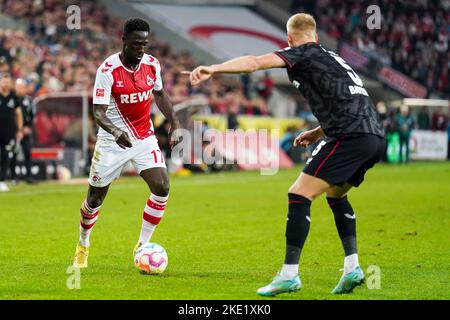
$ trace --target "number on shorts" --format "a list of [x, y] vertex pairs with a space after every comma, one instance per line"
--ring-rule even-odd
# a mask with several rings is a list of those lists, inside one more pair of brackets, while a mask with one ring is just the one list
[[306, 165], [307, 165], [311, 162], [313, 158], [321, 149], [326, 143], [325, 139], [324, 141], [323, 139], [316, 147], [313, 151], [310, 158], [308, 158], [307, 162], [306, 160]]
[[164, 163], [164, 159], [161, 151], [158, 149], [159, 150], [154, 150], [150, 153], [153, 154], [154, 158], [154, 162], [157, 163], [158, 163], [158, 159], [157, 152], [159, 152], [160, 160], [160, 162]]
[[313, 157], [317, 154], [326, 143], [326, 141], [324, 140], [319, 143], [319, 144], [314, 150], [311, 155]]

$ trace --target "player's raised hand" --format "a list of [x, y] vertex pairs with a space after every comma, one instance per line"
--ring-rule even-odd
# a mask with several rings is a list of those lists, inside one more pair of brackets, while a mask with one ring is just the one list
[[214, 73], [214, 71], [212, 67], [208, 66], [200, 66], [198, 67], [192, 71], [183, 71], [180, 73], [187, 75], [189, 75], [191, 85], [195, 86], [199, 84], [204, 81], [208, 80]]

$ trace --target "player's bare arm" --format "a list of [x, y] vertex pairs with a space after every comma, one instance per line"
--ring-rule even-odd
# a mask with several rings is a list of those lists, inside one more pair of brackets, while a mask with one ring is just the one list
[[106, 112], [108, 108], [108, 105], [102, 105], [94, 104], [93, 111], [94, 117], [98, 125], [102, 128], [109, 133], [114, 136], [116, 142], [121, 148], [125, 149], [133, 146], [127, 133], [123, 131], [112, 123], [110, 119], [106, 116]]
[[15, 109], [16, 121], [16, 125], [17, 129], [16, 138], [17, 140], [21, 140], [23, 137], [23, 119], [22, 108], [20, 105], [19, 107]]
[[315, 128], [304, 132], [297, 136], [294, 141], [293, 144], [295, 146], [299, 145], [303, 147], [306, 147], [316, 142], [325, 136], [325, 134], [320, 126], [319, 126]]
[[155, 100], [155, 102], [159, 109], [170, 123], [171, 127], [169, 133], [169, 143], [171, 147], [172, 147], [178, 143], [178, 139], [173, 135], [173, 132], [180, 127], [178, 119], [175, 114], [172, 104], [169, 97], [163, 88], [162, 90], [158, 91], [154, 90], [153, 93]]
[[183, 71], [182, 74], [190, 75], [190, 81], [193, 86], [197, 85], [206, 80], [216, 73], [251, 73], [259, 70], [263, 70], [273, 68], [280, 68], [285, 67], [285, 61], [274, 53], [269, 53], [264, 55], [256, 56], [251, 55], [238, 57], [224, 62], [222, 63], [209, 66], [199, 66], [191, 72], [187, 71]]

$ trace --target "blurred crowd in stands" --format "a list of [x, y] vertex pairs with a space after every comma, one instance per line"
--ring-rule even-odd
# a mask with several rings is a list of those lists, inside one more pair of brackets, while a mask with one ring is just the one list
[[26, 31], [16, 31], [2, 30], [0, 34], [0, 48], [1, 56], [5, 57], [13, 77], [25, 78], [30, 85], [30, 94], [36, 96], [53, 92], [77, 92], [91, 89], [96, 70], [107, 54], [119, 48], [121, 31], [120, 24], [115, 23], [103, 8], [94, 1], [82, 1], [84, 5], [80, 6], [82, 19], [81, 30], [69, 30], [66, 25], [67, 15], [66, 10], [67, 2], [63, 0], [36, 1], [32, 0], [16, 1], [0, 0], [0, 12], [13, 18], [26, 27]]
[[[291, 12], [297, 12], [302, 9], [310, 12], [317, 18], [319, 27], [324, 26], [327, 34], [341, 42], [349, 43], [363, 52], [374, 57], [384, 64], [388, 65], [415, 80], [426, 87], [429, 93], [439, 97], [450, 98], [449, 70], [450, 66], [450, 53], [449, 49], [450, 31], [450, 0], [412, 0], [408, 1], [386, 0], [293, 0], [291, 4]], [[366, 21], [369, 14], [365, 12], [370, 5], [378, 5], [381, 10], [381, 29], [369, 29], [366, 25]]]
[[[81, 8], [81, 30], [68, 30], [67, 25], [66, 0], [48, 0], [44, 1], [28, 0], [17, 1], [9, 0], [0, 0], [0, 12], [16, 20], [26, 27], [25, 31], [0, 30], [0, 71], [10, 70], [14, 78], [24, 78], [29, 85], [29, 95], [36, 96], [52, 92], [78, 92], [84, 90], [90, 92], [97, 68], [107, 56], [121, 49], [122, 24], [119, 18], [111, 16], [103, 5], [96, 1], [79, 0], [71, 2]], [[291, 3], [293, 12], [301, 9], [311, 12], [317, 17], [319, 26], [327, 26], [327, 31], [330, 36], [353, 44], [363, 51], [374, 53], [395, 68], [423, 84], [429, 89], [444, 94], [450, 94], [450, 86], [448, 82], [448, 70], [450, 62], [450, 54], [448, 49], [449, 31], [449, 1], [417, 1], [404, 2], [389, 0], [376, 0], [369, 4], [379, 4], [383, 9], [383, 29], [370, 31], [365, 25], [365, 12], [369, 1], [320, 0], [316, 1], [307, 0], [295, 1]], [[254, 83], [250, 76], [236, 77], [217, 77], [195, 89], [189, 86], [187, 77], [180, 76], [179, 72], [193, 68], [197, 63], [188, 52], [176, 52], [167, 44], [158, 39], [152, 39], [149, 52], [160, 59], [166, 89], [176, 104], [197, 94], [208, 97], [212, 112], [254, 115], [270, 115], [267, 103], [273, 91], [274, 83], [269, 74]]]
[[[26, 31], [0, 30], [0, 71], [10, 71], [14, 78], [24, 78], [29, 86], [29, 94], [35, 97], [43, 94], [55, 92], [79, 92], [85, 90], [90, 92], [97, 69], [107, 56], [121, 50], [122, 22], [119, 18], [111, 16], [103, 5], [96, 1], [78, 0], [71, 3], [80, 7], [82, 19], [80, 30], [69, 30], [66, 25], [67, 15], [66, 11], [67, 1], [61, 0], [48, 0], [44, 1], [28, 0], [15, 1], [11, 0], [0, 0], [0, 12], [13, 18], [26, 26]], [[195, 89], [190, 87], [188, 77], [180, 75], [180, 71], [192, 69], [197, 63], [188, 52], [176, 52], [167, 44], [157, 39], [151, 39], [149, 53], [160, 59], [165, 88], [175, 104], [194, 96], [201, 95], [206, 96], [209, 100], [212, 112], [225, 113], [229, 112], [253, 115], [268, 115], [267, 99], [270, 97], [274, 83], [269, 76], [253, 84], [250, 78], [217, 77]]]
[[[105, 7], [97, 1], [75, 0], [70, 3], [79, 6], [82, 18], [80, 30], [70, 30], [67, 26], [67, 0], [0, 0], [0, 12], [21, 24], [25, 30], [10, 30], [0, 29], [0, 72], [9, 71], [15, 79], [21, 78], [26, 81], [28, 95], [35, 97], [49, 93], [91, 91], [97, 68], [107, 56], [121, 50], [122, 20], [110, 15]], [[351, 43], [363, 51], [376, 56], [387, 64], [411, 77], [443, 97], [449, 97], [448, 69], [450, 65], [450, 54], [448, 49], [449, 31], [449, 12], [450, 0], [439, 1], [435, 0], [426, 1], [414, 0], [408, 2], [388, 0], [361, 1], [327, 0], [293, 0], [292, 13], [302, 9], [315, 15], [319, 26], [326, 26], [328, 35], [337, 39]], [[258, 79], [253, 79], [249, 74], [238, 77], [218, 76], [196, 88], [190, 87], [188, 77], [179, 74], [184, 70], [190, 70], [199, 63], [187, 52], [177, 52], [160, 39], [151, 38], [149, 52], [160, 60], [165, 88], [175, 104], [198, 96], [207, 97], [212, 113], [228, 114], [228, 128], [235, 128], [239, 126], [236, 115], [270, 115], [268, 101], [274, 91], [274, 82], [269, 73]], [[37, 112], [36, 121], [39, 126], [58, 130], [58, 135], [51, 133], [41, 135], [55, 138], [64, 134], [71, 123], [74, 128], [74, 114], [45, 114]], [[383, 10], [382, 30], [369, 30], [365, 25], [366, 7], [377, 3]], [[419, 129], [430, 129], [447, 128], [446, 111], [440, 115], [433, 115], [428, 121], [416, 119], [415, 124]], [[293, 97], [298, 107], [296, 114], [309, 122], [315, 122], [305, 98], [295, 93]], [[388, 113], [389, 129], [393, 126], [396, 113]], [[288, 141], [293, 133], [295, 129], [287, 132]]]

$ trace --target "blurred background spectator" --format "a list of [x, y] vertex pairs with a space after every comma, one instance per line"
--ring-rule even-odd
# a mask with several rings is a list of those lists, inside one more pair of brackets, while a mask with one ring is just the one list
[[[81, 7], [82, 25], [81, 30], [69, 30], [66, 26], [67, 15], [64, 9], [68, 4], [63, 0], [36, 1], [32, 0], [15, 1], [9, 0], [0, 0], [0, 11], [27, 25], [26, 31], [14, 30], [0, 30], [0, 70], [10, 71], [14, 78], [25, 78], [30, 89], [29, 94], [34, 97], [54, 92], [80, 92], [84, 90], [90, 93], [97, 68], [105, 58], [121, 49], [122, 24], [119, 18], [111, 16], [103, 5], [96, 1], [73, 1]], [[198, 64], [188, 52], [175, 52], [169, 45], [158, 39], [152, 38], [149, 51], [160, 60], [165, 88], [170, 95], [173, 103], [179, 103], [193, 96], [202, 95], [209, 97], [213, 112], [227, 113], [227, 104], [231, 96], [240, 107], [236, 114], [267, 115], [267, 100], [271, 95], [274, 85], [273, 81], [268, 74], [259, 82], [257, 87], [253, 86], [250, 77], [243, 77], [244, 81], [233, 77], [219, 77], [195, 89], [190, 87], [188, 77], [180, 76], [180, 71], [191, 69]], [[261, 96], [264, 102], [259, 99], [250, 99], [256, 94]]]
[[[396, 117], [396, 127], [398, 131], [399, 135], [400, 141], [399, 155], [400, 163], [404, 162], [407, 163], [409, 162], [409, 155], [410, 151], [409, 144], [411, 136], [411, 133], [414, 128], [414, 120], [410, 113], [408, 105], [401, 105]], [[405, 153], [402, 152], [405, 151]]]
[[419, 130], [429, 130], [430, 128], [430, 118], [429, 111], [427, 107], [422, 107], [418, 113], [417, 116], [417, 126]]
[[[386, 133], [388, 132], [388, 128], [390, 124], [391, 119], [388, 116], [387, 108], [385, 103], [384, 101], [380, 101], [376, 104], [376, 108], [381, 122], [384, 129]], [[387, 162], [387, 145], [386, 145], [384, 153], [382, 159], [383, 162]]]
[[445, 131], [447, 130], [448, 122], [447, 115], [444, 111], [442, 107], [433, 113], [432, 118], [432, 124], [431, 129], [434, 131]]

